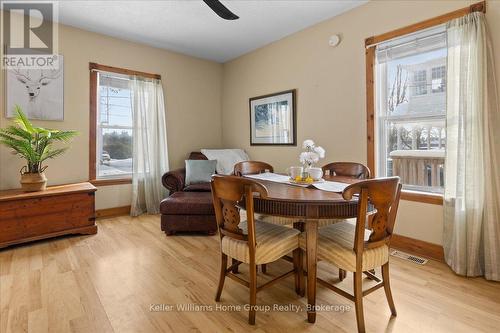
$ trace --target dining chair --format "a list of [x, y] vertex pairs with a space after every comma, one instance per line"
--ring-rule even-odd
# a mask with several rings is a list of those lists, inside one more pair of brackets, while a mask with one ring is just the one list
[[[255, 161], [243, 161], [235, 164], [233, 173], [237, 176], [243, 176], [247, 175], [258, 174], [268, 172], [274, 172], [274, 168], [269, 164], [265, 162]], [[291, 218], [283, 217], [267, 215], [255, 213], [257, 219], [266, 222], [274, 224], [285, 225], [293, 225], [298, 220]]]
[[[353, 295], [318, 277], [317, 282], [354, 302], [357, 322], [358, 332], [365, 332], [363, 305], [363, 297], [384, 286], [386, 296], [392, 315], [397, 315], [392, 296], [389, 279], [389, 246], [393, 232], [400, 198], [401, 188], [399, 177], [389, 177], [363, 181], [349, 186], [343, 192], [343, 198], [350, 201], [354, 195], [358, 196], [359, 206], [356, 222], [347, 221], [338, 223], [319, 229], [317, 251], [319, 258], [332, 264], [346, 271], [353, 272]], [[362, 286], [363, 274], [367, 275], [370, 279], [376, 281], [375, 285], [363, 291]], [[382, 279], [374, 275], [370, 270], [381, 266]], [[306, 250], [306, 238], [303, 233], [300, 238], [300, 247]], [[370, 206], [370, 213], [366, 214]], [[297, 264], [302, 265], [302, 261]]]
[[[254, 218], [254, 203], [253, 198], [254, 192], [262, 198], [266, 198], [268, 194], [266, 187], [250, 179], [234, 176], [213, 175], [211, 183], [213, 201], [220, 239], [221, 249], [221, 262], [219, 282], [215, 299], [219, 303], [226, 275], [227, 276], [250, 289], [249, 314], [249, 324], [255, 324], [256, 310], [256, 293], [291, 275], [295, 275], [295, 290], [298, 292], [302, 277], [300, 268], [299, 259], [301, 254], [298, 242], [299, 231], [295, 229], [259, 221]], [[257, 287], [257, 265], [269, 263], [277, 260], [291, 252], [293, 253], [295, 268]], [[249, 282], [232, 273], [234, 267], [242, 263], [249, 264]], [[240, 217], [240, 206], [244, 201], [248, 219], [242, 221]], [[227, 268], [228, 257], [238, 260]]]
[[[243, 161], [235, 164], [233, 174], [237, 176], [241, 176], [264, 173], [267, 172], [274, 172], [273, 166], [265, 162], [257, 161]], [[301, 222], [296, 219], [285, 217], [276, 216], [254, 213], [257, 220], [269, 223], [280, 225], [287, 225], [291, 226], [295, 223]], [[261, 267], [263, 273], [267, 273], [267, 267], [264, 263]], [[233, 271], [233, 273], [238, 273], [238, 268], [236, 267]], [[288, 260], [291, 258], [287, 257], [286, 259]]]
[[269, 164], [265, 162], [255, 161], [243, 161], [235, 164], [233, 173], [237, 176], [242, 176], [250, 174], [257, 174], [267, 172], [274, 172], [274, 168]]
[[[349, 178], [360, 179], [366, 179], [370, 178], [370, 172], [369, 168], [360, 163], [352, 162], [334, 162], [327, 164], [322, 167], [323, 172], [332, 176], [340, 176]], [[319, 227], [324, 227], [333, 224], [347, 221], [344, 219], [319, 219]], [[342, 277], [341, 272], [339, 272], [339, 277]]]
[[370, 179], [370, 169], [364, 165], [360, 163], [354, 162], [334, 162], [324, 165], [322, 168], [323, 172], [325, 173], [329, 172], [331, 176], [343, 176], [351, 178], [360, 179]]
[[[371, 174], [370, 169], [366, 166], [360, 163], [356, 162], [334, 162], [327, 164], [322, 167], [323, 172], [332, 176], [340, 176], [349, 178], [360, 179], [369, 179]], [[321, 222], [320, 227], [329, 225], [340, 222], [346, 222], [346, 219], [330, 219]], [[344, 279], [346, 275], [346, 271], [339, 269], [338, 275], [340, 280]]]

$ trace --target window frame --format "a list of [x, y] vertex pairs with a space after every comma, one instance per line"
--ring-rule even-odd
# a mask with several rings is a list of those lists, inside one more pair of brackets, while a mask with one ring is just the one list
[[132, 76], [136, 76], [161, 80], [161, 75], [137, 71], [123, 68], [108, 66], [91, 62], [89, 63], [90, 81], [89, 104], [89, 182], [97, 186], [101, 186], [125, 184], [132, 184], [132, 177], [113, 177], [101, 179], [97, 179], [97, 173], [96, 166], [97, 158], [96, 154], [97, 150], [97, 117], [98, 107], [97, 102], [98, 91], [97, 72], [102, 71]]
[[[443, 24], [453, 19], [461, 17], [473, 12], [486, 12], [486, 0], [455, 11], [398, 29], [382, 34], [365, 39], [366, 86], [366, 102], [367, 124], [367, 163], [373, 175], [377, 174], [375, 159], [376, 146], [375, 139], [376, 128], [375, 124], [376, 120], [375, 112], [376, 106], [375, 81], [375, 46], [381, 42], [385, 41], [439, 25]], [[443, 195], [427, 192], [419, 192], [406, 189], [402, 191], [401, 199], [405, 200], [439, 205], [443, 205]]]

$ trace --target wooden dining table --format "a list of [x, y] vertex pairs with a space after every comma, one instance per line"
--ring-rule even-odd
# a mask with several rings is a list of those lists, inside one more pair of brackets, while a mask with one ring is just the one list
[[[352, 218], [357, 216], [358, 204], [357, 198], [349, 201], [343, 198], [342, 193], [333, 192], [321, 190], [309, 187], [303, 187], [290, 184], [276, 182], [258, 179], [253, 179], [266, 187], [269, 195], [265, 198], [254, 197], [254, 212], [262, 214], [293, 218], [305, 223], [306, 241], [307, 273], [307, 283], [308, 321], [313, 324], [316, 319], [316, 289], [318, 222], [321, 219], [337, 219]], [[324, 176], [324, 180], [350, 184], [362, 181], [346, 177], [332, 176]]]

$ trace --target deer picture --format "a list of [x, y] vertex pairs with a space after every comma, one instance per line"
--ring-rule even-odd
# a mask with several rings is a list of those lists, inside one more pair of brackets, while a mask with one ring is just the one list
[[16, 68], [9, 70], [8, 99], [9, 110], [14, 105], [18, 104], [23, 108], [30, 119], [51, 120], [63, 120], [63, 88], [62, 75], [63, 77], [62, 57], [60, 57], [58, 69], [22, 69]]
[[40, 75], [34, 76], [30, 73], [30, 70], [26, 70], [24, 74], [22, 73], [20, 69], [14, 69], [13, 72], [16, 77], [18, 81], [25, 85], [30, 102], [34, 102], [38, 96], [42, 87], [47, 85], [51, 83], [55, 79], [59, 77], [60, 73], [60, 69], [52, 70], [39, 70]]

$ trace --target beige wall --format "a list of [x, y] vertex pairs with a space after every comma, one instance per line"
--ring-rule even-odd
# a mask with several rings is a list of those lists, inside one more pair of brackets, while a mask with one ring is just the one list
[[[478, 1], [371, 1], [366, 4], [344, 14], [309, 28], [225, 64], [223, 70], [223, 113], [222, 118], [223, 144], [227, 147], [243, 147], [253, 159], [270, 162], [280, 171], [293, 164], [297, 164], [300, 147], [250, 147], [249, 142], [249, 123], [248, 98], [279, 91], [296, 88], [298, 92], [298, 143], [310, 137], [327, 150], [326, 161], [345, 160], [366, 162], [365, 59], [364, 39], [368, 37], [386, 32], [467, 6]], [[442, 206], [404, 201], [401, 206], [396, 232], [403, 235], [435, 243], [442, 244]], [[488, 1], [488, 11], [487, 15], [496, 49], [496, 55], [500, 54], [500, 1]], [[328, 39], [333, 34], [341, 34], [342, 43], [336, 48], [328, 47]]]
[[[56, 160], [49, 161], [46, 173], [50, 184], [59, 184], [88, 180], [89, 80], [88, 63], [93, 62], [113, 66], [160, 74], [163, 82], [166, 102], [166, 116], [170, 167], [180, 167], [188, 152], [205, 147], [221, 147], [221, 93], [222, 65], [216, 63], [117, 39], [61, 25], [60, 30], [60, 54], [64, 55], [64, 92], [65, 120], [61, 122], [34, 122], [38, 125], [54, 128], [79, 130], [80, 134], [74, 141], [68, 153]], [[100, 187], [97, 193], [96, 202], [97, 208], [104, 208], [130, 205], [131, 189], [130, 185]], [[18, 158], [9, 154], [6, 148], [0, 147], [0, 189], [19, 187], [18, 179], [22, 161]], [[4, 79], [0, 77], [0, 102], [1, 107], [0, 126], [4, 127], [8, 120], [4, 118]]]

